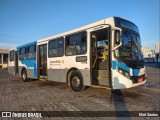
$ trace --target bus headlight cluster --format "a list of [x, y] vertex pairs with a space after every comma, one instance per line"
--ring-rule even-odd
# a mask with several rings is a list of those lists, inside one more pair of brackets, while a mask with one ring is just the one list
[[118, 72], [128, 78], [130, 78], [130, 74], [126, 71], [118, 67], [117, 70]]
[[129, 73], [124, 71], [124, 76], [126, 76], [127, 78], [131, 78], [130, 77]]

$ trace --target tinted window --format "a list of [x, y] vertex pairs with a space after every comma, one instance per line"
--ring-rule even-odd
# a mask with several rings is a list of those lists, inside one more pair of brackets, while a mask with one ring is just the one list
[[27, 55], [27, 59], [35, 59], [36, 57], [36, 46], [34, 45], [30, 46], [29, 45]]
[[25, 54], [26, 52], [26, 48], [21, 48], [20, 50], [20, 54]]
[[20, 52], [19, 57], [20, 60], [25, 60], [26, 58], [26, 48], [21, 48], [19, 54]]
[[118, 48], [115, 52], [116, 57], [123, 59], [132, 60], [142, 60], [142, 59], [143, 55], [142, 57], [141, 46], [140, 39], [138, 34], [135, 34], [131, 32], [125, 31], [123, 31], [122, 34], [122, 46]]
[[133, 23], [127, 20], [126, 20], [119, 18], [115, 18], [115, 23], [117, 27], [120, 27], [130, 29], [138, 33], [139, 33], [138, 27]]
[[87, 33], [85, 32], [80, 32], [82, 33], [77, 33], [72, 35], [66, 36], [66, 55], [69, 56], [74, 55], [78, 55], [85, 54], [87, 51]]
[[58, 38], [60, 39], [56, 39], [49, 42], [49, 52], [48, 50], [49, 54], [49, 57], [59, 57], [64, 55], [64, 38]]
[[29, 46], [28, 48], [28, 52], [31, 53], [35, 52], [36, 50], [36, 46], [32, 45], [34, 46]]

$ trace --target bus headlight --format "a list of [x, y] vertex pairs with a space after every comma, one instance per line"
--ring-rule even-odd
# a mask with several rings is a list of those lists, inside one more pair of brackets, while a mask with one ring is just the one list
[[118, 68], [118, 72], [122, 74], [123, 74], [123, 73], [122, 69]]
[[131, 78], [130, 77], [129, 73], [124, 71], [124, 76], [126, 76], [127, 78]]
[[130, 78], [130, 74], [126, 71], [118, 67], [117, 70], [118, 72], [128, 78]]

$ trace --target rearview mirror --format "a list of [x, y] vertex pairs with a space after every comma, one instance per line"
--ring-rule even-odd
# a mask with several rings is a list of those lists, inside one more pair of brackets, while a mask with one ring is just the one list
[[121, 35], [120, 37], [120, 31], [119, 30], [115, 30], [115, 44], [120, 44], [120, 39]]

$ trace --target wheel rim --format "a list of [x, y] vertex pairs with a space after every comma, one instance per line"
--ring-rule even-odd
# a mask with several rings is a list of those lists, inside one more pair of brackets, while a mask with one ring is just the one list
[[79, 77], [75, 76], [74, 78], [73, 76], [72, 82], [73, 86], [78, 87], [80, 86], [80, 81]]

